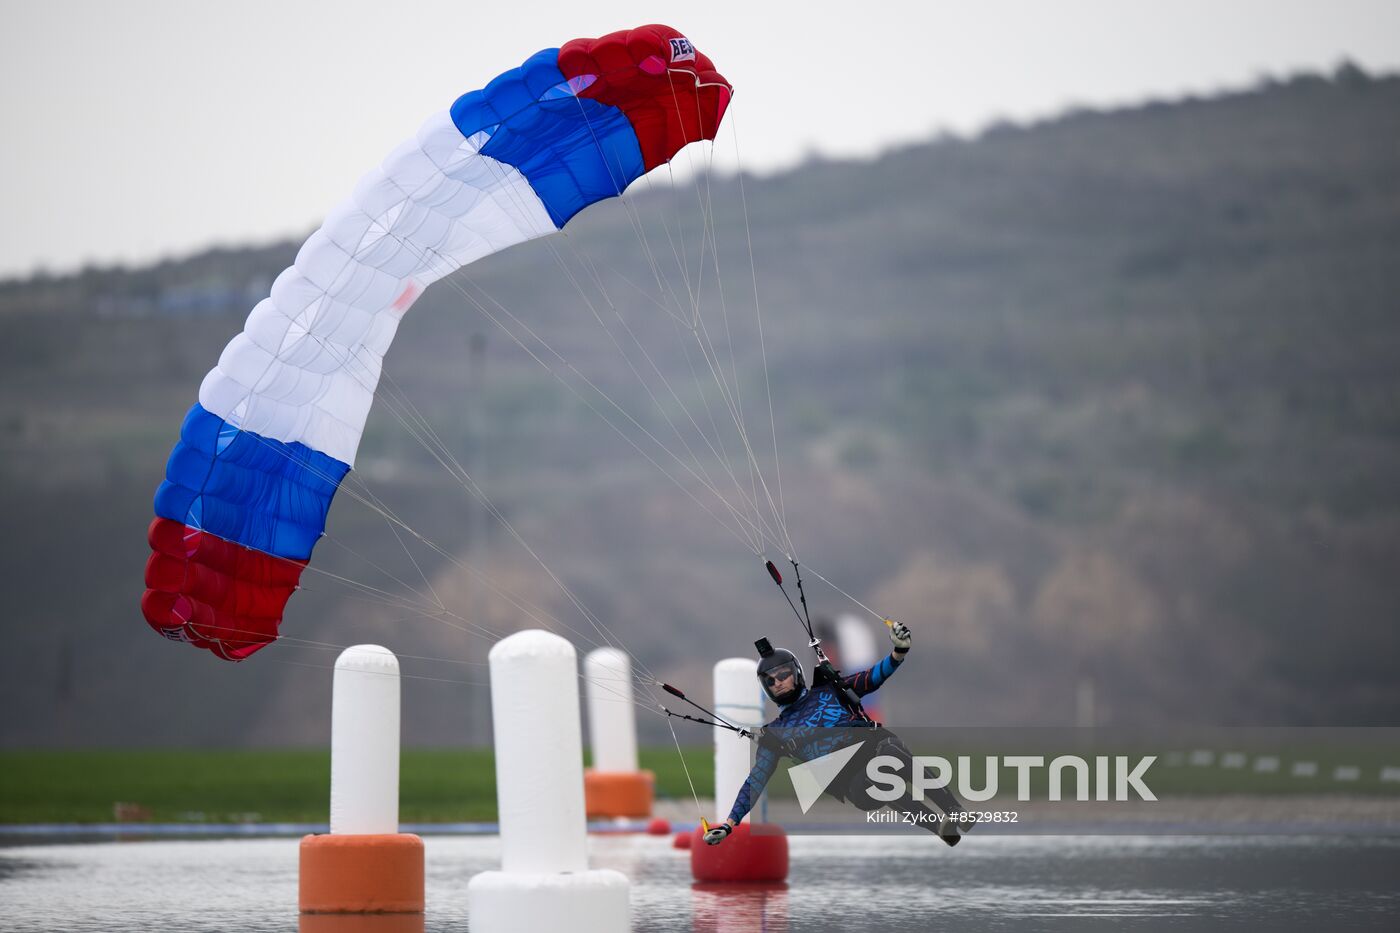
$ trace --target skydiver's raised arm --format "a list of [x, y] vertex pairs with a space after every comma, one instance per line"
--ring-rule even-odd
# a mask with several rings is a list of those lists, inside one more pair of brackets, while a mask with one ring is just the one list
[[889, 636], [893, 646], [891, 653], [867, 670], [844, 677], [842, 684], [859, 696], [864, 696], [877, 690], [900, 666], [910, 650], [912, 639], [910, 631], [903, 623], [886, 620], [889, 627]]

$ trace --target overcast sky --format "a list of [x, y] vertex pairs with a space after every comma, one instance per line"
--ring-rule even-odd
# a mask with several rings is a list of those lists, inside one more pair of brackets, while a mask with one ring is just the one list
[[216, 2], [194, 0], [0, 0], [0, 94], [5, 222], [0, 225], [0, 276], [26, 273], [41, 264], [53, 271], [185, 254], [211, 244], [239, 245], [307, 232], [351, 190], [356, 179], [432, 114], [540, 48], [658, 20], [682, 29], [736, 87], [736, 99], [715, 153], [718, 160], [753, 170], [780, 170], [813, 150], [832, 155], [872, 155], [898, 142], [922, 139], [941, 129], [970, 134], [996, 118], [1037, 119], [1076, 105], [1112, 106], [1248, 86], [1261, 75], [1330, 69], [1347, 57], [1371, 71], [1400, 72], [1400, 3], [1395, 0], [1223, 0], [861, 3], [705, 2], [482, 3], [471, 0], [296, 0]]

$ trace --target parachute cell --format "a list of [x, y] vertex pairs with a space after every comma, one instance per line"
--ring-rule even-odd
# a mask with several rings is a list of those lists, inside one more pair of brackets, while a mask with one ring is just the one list
[[434, 116], [360, 181], [351, 197], [332, 211], [257, 306], [201, 384], [198, 403], [188, 413], [156, 496], [142, 614], [160, 634], [239, 661], [275, 639], [285, 606], [325, 527], [330, 502], [354, 459], [386, 354], [402, 318], [427, 285], [482, 256], [558, 230], [582, 208], [622, 193], [634, 179], [670, 159], [687, 143], [713, 138], [730, 99], [730, 86], [680, 32], [655, 24], [544, 50]]

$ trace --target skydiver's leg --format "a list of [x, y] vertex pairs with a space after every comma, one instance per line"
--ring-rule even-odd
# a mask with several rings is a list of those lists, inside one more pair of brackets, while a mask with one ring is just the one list
[[[967, 809], [949, 788], [945, 787], [924, 788], [922, 795], [925, 800], [930, 800], [944, 815], [964, 813]], [[902, 761], [905, 772], [912, 777], [914, 765], [914, 757], [912, 752], [899, 737], [887, 731], [877, 750], [877, 754], [887, 754], [898, 758]], [[895, 804], [913, 809], [929, 809], [922, 801], [913, 799], [912, 782], [906, 788], [906, 795]], [[964, 832], [968, 831], [974, 824], [964, 823], [956, 825]]]
[[[832, 783], [844, 789], [833, 795], [864, 811], [872, 811], [888, 806], [892, 811], [910, 813], [912, 822], [938, 836], [950, 846], [958, 843], [957, 824], [946, 818], [946, 814], [962, 812], [964, 808], [955, 796], [945, 788], [928, 789], [922, 794], [923, 799], [915, 799], [912, 780], [906, 781], [904, 794], [894, 801], [877, 800], [869, 795], [869, 781], [865, 774], [865, 763], [876, 755], [888, 755], [901, 759], [903, 772], [912, 778], [913, 755], [901, 741], [890, 733], [886, 733], [871, 756], [864, 758], [859, 766]], [[926, 800], [931, 800], [938, 808], [930, 806]]]
[[910, 819], [918, 826], [936, 835], [949, 846], [956, 845], [960, 837], [956, 824], [947, 818], [944, 812], [931, 806], [924, 802], [914, 800], [910, 793], [903, 798], [889, 805], [893, 811], [911, 813]]

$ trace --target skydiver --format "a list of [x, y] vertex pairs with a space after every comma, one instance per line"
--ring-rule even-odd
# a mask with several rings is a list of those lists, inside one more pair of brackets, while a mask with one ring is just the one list
[[957, 824], [942, 815], [966, 811], [947, 788], [924, 791], [943, 810], [941, 814], [913, 797], [909, 780], [903, 797], [892, 802], [874, 800], [867, 793], [864, 763], [877, 755], [892, 755], [902, 760], [906, 768], [912, 767], [912, 754], [899, 738], [867, 718], [858, 699], [878, 689], [901, 666], [911, 647], [912, 635], [904, 623], [888, 622], [892, 652], [869, 669], [842, 678], [824, 660], [819, 666], [812, 686], [808, 688], [802, 665], [790, 651], [772, 648], [764, 638], [756, 643], [761, 655], [757, 672], [765, 693], [779, 706], [779, 714], [758, 733], [759, 747], [752, 770], [739, 791], [728, 818], [707, 831], [703, 839], [710, 845], [720, 844], [744, 818], [773, 775], [781, 756], [805, 762], [822, 757], [869, 735], [856, 730], [872, 729], [875, 739], [834, 779], [826, 792], [867, 812], [887, 806], [894, 810], [923, 811], [928, 816], [917, 821], [951, 846], [960, 840]]

